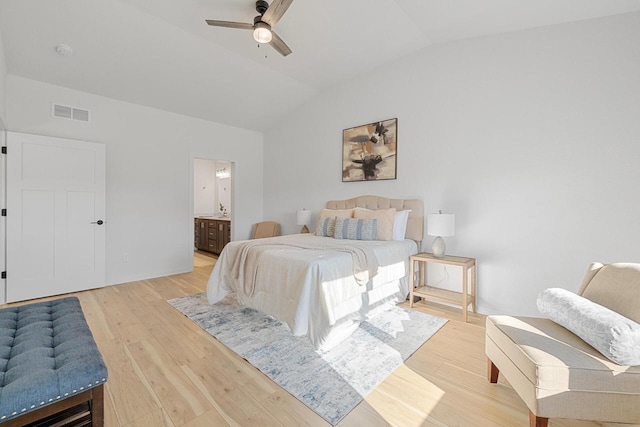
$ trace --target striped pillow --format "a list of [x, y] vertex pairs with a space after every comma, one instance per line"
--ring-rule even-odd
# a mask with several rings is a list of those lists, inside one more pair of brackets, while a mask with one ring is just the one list
[[[339, 217], [348, 218], [352, 218], [354, 209], [322, 209], [318, 217], [316, 225], [316, 230], [320, 229], [320, 223], [323, 218], [327, 217], [334, 218]], [[332, 234], [327, 237], [333, 237], [333, 234]]]
[[394, 208], [390, 208], [386, 209], [371, 210], [367, 209], [355, 209], [353, 217], [357, 219], [377, 219], [377, 235], [376, 240], [382, 240], [387, 241], [393, 239], [393, 227], [396, 209]]
[[336, 217], [321, 217], [318, 223], [316, 231], [316, 236], [333, 237], [334, 235], [335, 225], [336, 221]]
[[376, 240], [377, 234], [377, 219], [365, 219], [343, 218], [335, 218], [335, 227], [334, 238], [340, 239], [361, 240]]

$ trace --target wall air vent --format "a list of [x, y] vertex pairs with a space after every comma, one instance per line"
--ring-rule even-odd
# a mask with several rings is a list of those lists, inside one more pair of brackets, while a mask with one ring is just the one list
[[89, 111], [83, 109], [73, 108], [72, 113], [72, 118], [75, 120], [83, 121], [85, 122], [89, 122]]
[[52, 104], [52, 116], [62, 118], [80, 121], [85, 122], [89, 122], [89, 111], [84, 109], [58, 104]]
[[72, 117], [72, 107], [65, 106], [57, 104], [53, 104], [53, 116], [62, 118], [71, 119]]

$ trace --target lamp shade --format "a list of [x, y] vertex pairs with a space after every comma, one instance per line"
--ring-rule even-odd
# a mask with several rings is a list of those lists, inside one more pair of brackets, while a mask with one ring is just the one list
[[309, 210], [303, 209], [297, 211], [297, 225], [307, 225], [310, 223], [311, 219], [311, 211]]
[[432, 213], [427, 215], [427, 234], [431, 236], [455, 236], [455, 214], [449, 214], [439, 212], [441, 213]]
[[257, 22], [254, 26], [253, 36], [255, 40], [259, 43], [265, 44], [271, 42], [272, 36], [271, 27], [267, 24], [263, 22]]

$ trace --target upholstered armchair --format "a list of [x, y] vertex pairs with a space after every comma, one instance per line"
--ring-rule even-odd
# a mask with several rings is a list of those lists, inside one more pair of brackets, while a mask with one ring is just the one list
[[252, 239], [271, 237], [280, 236], [280, 224], [276, 222], [270, 221], [265, 221], [256, 224], [253, 231], [252, 235]]
[[589, 268], [577, 295], [564, 290], [546, 290], [538, 299], [538, 307], [548, 318], [498, 316], [488, 316], [486, 322], [486, 339], [485, 348], [488, 359], [488, 380], [496, 384], [500, 373], [514, 389], [530, 410], [530, 427], [546, 427], [549, 418], [565, 418], [624, 423], [640, 423], [640, 325], [640, 264], [604, 264], [594, 263]]

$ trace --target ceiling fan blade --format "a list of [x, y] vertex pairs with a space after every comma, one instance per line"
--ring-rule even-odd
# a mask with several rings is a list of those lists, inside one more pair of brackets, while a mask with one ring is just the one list
[[279, 20], [280, 20], [291, 4], [293, 0], [273, 0], [273, 1], [266, 11], [262, 17], [262, 20], [272, 26], [272, 27], [276, 25]]
[[272, 39], [270, 43], [269, 44], [277, 51], [283, 56], [286, 56], [292, 53], [292, 51], [287, 45], [276, 33], [272, 31]]
[[253, 24], [247, 23], [236, 22], [228, 21], [210, 20], [206, 20], [207, 24], [213, 26], [231, 28], [252, 30], [254, 26]]

